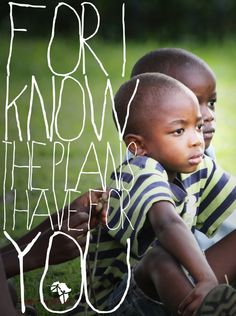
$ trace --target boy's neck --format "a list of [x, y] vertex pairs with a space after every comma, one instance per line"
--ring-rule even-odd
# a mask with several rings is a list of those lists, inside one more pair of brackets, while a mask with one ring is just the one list
[[169, 182], [173, 182], [177, 175], [177, 172], [175, 172], [167, 171], [168, 179]]

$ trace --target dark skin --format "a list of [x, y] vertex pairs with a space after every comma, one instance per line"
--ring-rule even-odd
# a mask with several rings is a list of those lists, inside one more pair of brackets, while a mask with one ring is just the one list
[[[144, 123], [142, 127], [143, 131], [143, 135], [128, 134], [125, 139], [126, 145], [132, 142], [137, 145], [131, 145], [130, 150], [135, 150], [136, 146], [138, 155], [146, 155], [160, 162], [164, 167], [167, 172], [170, 183], [176, 177], [177, 172], [190, 173], [195, 171], [202, 158], [204, 150], [204, 141], [202, 135], [202, 121], [197, 100], [195, 96], [189, 92], [177, 94], [170, 97], [159, 98], [159, 104], [153, 107], [154, 110], [146, 112], [146, 117], [143, 118]], [[197, 282], [196, 286], [193, 290], [189, 283], [186, 287], [184, 295], [180, 294], [172, 302], [172, 295], [168, 295], [164, 302], [171, 302], [170, 308], [172, 312], [176, 313], [179, 304], [184, 298], [186, 294], [192, 292], [191, 299], [187, 306], [195, 309], [200, 305], [203, 299], [210, 290], [215, 287], [218, 283], [214, 274], [198, 246], [196, 241], [192, 234], [177, 213], [174, 206], [171, 203], [163, 201], [154, 204], [149, 211], [149, 221], [161, 245], [183, 265], [191, 274]], [[134, 273], [136, 280], [143, 291], [150, 296], [157, 299], [160, 294], [159, 275], [155, 258], [155, 254], [156, 248], [137, 265]], [[149, 130], [144, 129], [146, 121]], [[158, 107], [158, 114], [155, 112]]]
[[[181, 219], [177, 214], [173, 205], [167, 202], [158, 202], [153, 205], [149, 212], [149, 220], [161, 246], [154, 247], [141, 261], [136, 268], [134, 274], [137, 283], [144, 293], [155, 299], [160, 298], [170, 311], [176, 315], [190, 316], [194, 315], [207, 293], [219, 283], [225, 282], [226, 273], [230, 282], [236, 278], [236, 259], [232, 252], [232, 248], [236, 241], [236, 231], [232, 233], [206, 251], [206, 259], [202, 254], [192, 234], [186, 227]], [[133, 154], [137, 148], [138, 155], [146, 155], [160, 162], [164, 167], [171, 183], [178, 172], [187, 173], [194, 171], [201, 159], [199, 155], [204, 149], [204, 142], [201, 131], [199, 118], [200, 114], [197, 102], [182, 97], [178, 104], [178, 96], [175, 95], [175, 100], [165, 100], [165, 106], [158, 109], [158, 116], [155, 116], [155, 112], [151, 113], [150, 117], [144, 117], [143, 134], [130, 134], [125, 137], [126, 145], [132, 142], [136, 144], [129, 147]], [[180, 267], [179, 262], [187, 269], [196, 281], [195, 288], [188, 280]], [[149, 130], [145, 132], [145, 118]]]
[[[148, 72], [159, 72], [174, 78], [180, 81], [192, 91], [196, 96], [200, 105], [200, 109], [204, 124], [203, 131], [205, 146], [206, 150], [208, 148], [215, 133], [215, 104], [217, 100], [216, 85], [216, 79], [214, 74], [207, 64], [202, 61], [197, 59], [193, 56], [189, 55], [187, 51], [184, 53], [172, 48], [166, 50], [166, 56], [162, 49], [155, 51], [152, 56], [148, 54], [142, 57], [133, 68], [132, 75], [135, 75]], [[184, 54], [185, 58], [180, 57]]]
[[[141, 261], [136, 271], [135, 276], [136, 281], [142, 290], [149, 296], [155, 299], [159, 297], [164, 304], [170, 311], [176, 315], [194, 315], [194, 314], [202, 300], [202, 295], [198, 292], [193, 291], [193, 287], [184, 274], [179, 264], [179, 261], [168, 252], [161, 246], [157, 246], [149, 253], [148, 257]], [[235, 255], [232, 250], [232, 245], [235, 245], [236, 239], [236, 231], [234, 231], [209, 248], [205, 252], [206, 259], [217, 278], [218, 283], [226, 283], [225, 275], [226, 275], [230, 283], [236, 279], [236, 274], [235, 270], [236, 262]], [[147, 272], [147, 266], [152, 263], [153, 267], [153, 275], [151, 279], [150, 276]], [[206, 292], [209, 291], [205, 287]], [[170, 283], [171, 285], [171, 292], [170, 289]]]
[[175, 66], [170, 75], [172, 76], [184, 84], [191, 90], [193, 91], [197, 98], [200, 106], [200, 109], [204, 124], [203, 133], [204, 137], [205, 147], [207, 149], [211, 142], [215, 132], [215, 104], [217, 100], [216, 86], [216, 82], [214, 74], [205, 68], [201, 68], [196, 65], [191, 65], [191, 71], [183, 66]]
[[13, 315], [11, 316], [17, 315], [17, 313], [13, 305], [11, 297], [9, 291], [6, 279], [6, 277], [3, 265], [1, 255], [0, 257], [0, 283], [1, 301], [1, 314], [4, 315]]
[[[67, 219], [68, 215], [68, 207], [64, 209], [66, 219], [63, 221], [61, 231], [76, 239], [82, 249], [84, 249], [86, 242], [86, 235], [89, 229], [88, 224], [89, 223], [90, 228], [96, 227], [99, 222], [105, 223], [106, 211], [106, 202], [102, 198], [103, 191], [98, 192], [92, 191], [90, 195], [88, 192], [75, 199], [71, 204], [69, 209], [74, 210], [78, 210], [78, 212], [72, 214], [70, 218], [70, 228], [76, 229], [78, 230], [68, 230], [68, 223]], [[45, 220], [31, 231], [20, 238], [17, 243], [22, 250], [36, 236], [38, 232], [42, 232], [42, 234], [31, 249], [28, 256], [27, 254], [24, 258], [24, 272], [30, 271], [42, 267], [45, 263], [46, 253], [48, 245], [49, 239], [52, 235], [54, 231], [58, 230], [57, 221], [57, 212], [52, 215], [54, 230], [51, 229], [50, 219]], [[6, 279], [6, 277], [11, 277], [19, 274], [19, 264], [16, 249], [10, 244], [1, 249], [0, 262], [0, 279], [1, 301], [1, 311], [2, 315], [19, 315], [16, 311], [11, 297]], [[50, 255], [50, 264], [58, 264], [72, 259], [76, 257], [80, 254], [76, 245], [68, 238], [60, 235], [55, 240]], [[90, 200], [94, 205], [91, 210], [91, 218], [89, 218]]]
[[[57, 221], [57, 214], [53, 213], [52, 218], [54, 225], [54, 230], [51, 229], [50, 221], [48, 218], [28, 233], [21, 237], [17, 242], [20, 248], [24, 249], [27, 244], [36, 236], [38, 232], [42, 232], [39, 238], [33, 246], [28, 254], [25, 255], [24, 260], [24, 272], [30, 271], [38, 268], [44, 266], [49, 239], [54, 232], [58, 230]], [[86, 235], [88, 231], [90, 197], [88, 192], [75, 199], [71, 204], [69, 209], [78, 210], [78, 212], [74, 213], [70, 216], [70, 227], [77, 230], [68, 230], [68, 223], [67, 219], [68, 215], [68, 208], [65, 209], [64, 218], [61, 231], [76, 239], [82, 249], [85, 247], [86, 241]], [[54, 239], [50, 257], [50, 264], [58, 264], [76, 258], [80, 253], [75, 243], [68, 238], [62, 235], [59, 235]], [[1, 249], [1, 252], [6, 274], [8, 278], [19, 274], [19, 264], [16, 251], [13, 245], [10, 244]], [[100, 220], [105, 224], [105, 218], [106, 204], [104, 204], [103, 209], [98, 212], [94, 206], [92, 209], [90, 224], [90, 228], [97, 226]], [[91, 201], [96, 204], [102, 196], [102, 192], [93, 192], [91, 194]], [[60, 212], [61, 215], [62, 210]]]
[[[185, 64], [178, 64], [166, 67], [166, 69], [161, 66], [161, 72], [178, 80], [188, 87], [197, 96], [204, 125], [203, 130], [204, 141], [206, 150], [209, 147], [215, 132], [215, 104], [217, 99], [216, 88], [216, 80], [212, 71], [206, 66], [197, 62], [189, 63], [185, 67]], [[177, 311], [182, 295], [182, 299], [187, 296], [192, 287], [183, 275], [182, 270], [177, 265], [176, 259], [172, 257], [159, 246], [162, 255], [161, 259], [166, 258], [169, 259], [164, 260], [163, 266], [159, 264], [162, 260], [158, 260], [160, 275], [161, 280], [158, 284], [158, 292], [166, 306], [171, 306], [171, 310]], [[234, 268], [235, 264], [235, 260], [232, 255], [232, 243], [226, 239], [221, 242], [223, 243], [210, 248], [206, 253], [207, 258], [211, 266], [215, 272], [218, 280], [220, 283], [225, 282], [225, 273], [231, 280], [235, 280]], [[176, 280], [176, 286], [171, 287], [177, 289], [177, 291], [169, 300], [165, 301], [169, 294], [168, 288], [162, 287], [163, 284], [172, 284], [173, 280], [174, 278]], [[153, 62], [153, 71], [158, 72], [159, 70], [159, 59], [154, 57]], [[189, 309], [189, 313], [191, 314], [191, 305], [187, 306], [188, 301], [179, 306], [181, 311]], [[150, 288], [154, 289], [149, 283], [144, 292], [152, 296], [152, 293], [149, 292]], [[225, 255], [230, 259], [228, 264], [226, 267], [224, 260], [221, 260]], [[168, 283], [167, 277], [170, 276], [170, 271], [173, 271], [175, 278], [171, 277]], [[181, 288], [183, 291], [179, 298], [180, 291], [179, 284], [182, 284]], [[146, 67], [142, 66], [142, 72], [145, 72], [145, 68]], [[150, 73], [150, 66], [146, 71]], [[151, 64], [150, 59], [147, 64]], [[235, 233], [232, 233], [233, 239]], [[165, 278], [162, 280], [161, 276]], [[143, 276], [142, 281], [145, 279]], [[143, 268], [144, 271], [145, 264]]]

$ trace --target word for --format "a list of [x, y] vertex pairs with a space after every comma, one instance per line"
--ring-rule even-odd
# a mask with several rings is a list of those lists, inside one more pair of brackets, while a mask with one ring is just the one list
[[[88, 43], [97, 33], [99, 29], [100, 25], [100, 15], [95, 5], [90, 2], [85, 2], [81, 3], [82, 9], [81, 20], [77, 12], [73, 7], [66, 3], [60, 2], [55, 8], [53, 20], [52, 24], [51, 37], [48, 46], [47, 55], [47, 59], [48, 65], [51, 71], [54, 75], [61, 76], [66, 76], [70, 75], [78, 69], [82, 56], [83, 60], [83, 74], [87, 73], [86, 72], [85, 65], [85, 47], [88, 49], [95, 59], [106, 76], [109, 76], [103, 65], [92, 48]], [[59, 10], [63, 10], [64, 7], [70, 10], [73, 18], [75, 17], [78, 23], [78, 32], [79, 46], [78, 59], [75, 64], [74, 68], [69, 71], [65, 73], [60, 73], [55, 70], [52, 65], [51, 56], [51, 50], [53, 46], [54, 42], [55, 32], [55, 28], [57, 20]], [[38, 10], [39, 9], [44, 9], [47, 7], [44, 5], [34, 5], [21, 3], [9, 2], [10, 10], [11, 36], [10, 47], [7, 66], [7, 71], [8, 77], [10, 74], [10, 64], [12, 53], [15, 32], [27, 32], [27, 29], [19, 28], [15, 27], [14, 18], [14, 7], [29, 8]], [[96, 15], [97, 19], [97, 24], [93, 33], [86, 37], [84, 37], [85, 15], [85, 7], [87, 6], [93, 9]], [[122, 24], [123, 46], [123, 59], [122, 76], [123, 78], [125, 73], [126, 55], [125, 30], [125, 6], [123, 2], [122, 9]]]

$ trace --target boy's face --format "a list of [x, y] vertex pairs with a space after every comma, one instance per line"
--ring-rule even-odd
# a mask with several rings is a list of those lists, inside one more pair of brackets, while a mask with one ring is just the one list
[[160, 162], [167, 171], [170, 181], [176, 174], [176, 172], [189, 173], [195, 171], [198, 165], [202, 160], [204, 151], [204, 141], [202, 131], [202, 127], [203, 123], [197, 100], [190, 95], [180, 93], [172, 96], [165, 97], [156, 108], [147, 114], [148, 118], [146, 116], [147, 130], [144, 130], [144, 140], [146, 151], [146, 155]]
[[200, 69], [197, 67], [193, 67], [190, 72], [188, 69], [183, 69], [177, 79], [186, 85], [189, 89], [193, 91], [197, 98], [199, 102], [201, 114], [204, 122], [203, 133], [205, 144], [205, 148], [208, 148], [211, 142], [215, 132], [215, 114], [216, 92], [216, 84], [215, 79], [211, 73], [206, 69]]

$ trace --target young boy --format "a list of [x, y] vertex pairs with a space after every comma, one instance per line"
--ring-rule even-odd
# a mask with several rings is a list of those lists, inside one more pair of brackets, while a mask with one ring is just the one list
[[[205, 146], [205, 154], [214, 159], [216, 158], [214, 150], [211, 144], [216, 128], [215, 123], [215, 104], [217, 100], [216, 83], [215, 75], [212, 70], [206, 62], [192, 53], [186, 50], [178, 48], [162, 48], [157, 50], [147, 53], [138, 60], [132, 69], [131, 76], [134, 76], [142, 73], [151, 72], [157, 72], [165, 74], [178, 80], [188, 87], [189, 89], [193, 91], [199, 101], [201, 114], [204, 122], [203, 131]], [[218, 232], [213, 238], [209, 239], [203, 234], [197, 231], [196, 234], [198, 240], [202, 248], [204, 249], [212, 245], [226, 234], [235, 229], [235, 225], [232, 224], [230, 218], [222, 225]]]
[[[215, 247], [207, 252], [207, 259], [202, 253], [191, 232], [196, 226], [205, 230], [207, 234], [212, 235], [220, 224], [235, 208], [236, 190], [234, 180], [226, 174], [209, 158], [203, 158], [204, 144], [202, 133], [202, 120], [197, 99], [191, 91], [177, 80], [161, 74], [143, 74], [132, 79], [121, 87], [115, 97], [115, 106], [121, 130], [126, 123], [127, 106], [134, 91], [137, 80], [139, 80], [138, 88], [131, 103], [130, 112], [124, 135], [126, 145], [135, 157], [126, 162], [119, 168], [121, 183], [119, 191], [116, 187], [115, 175], [111, 175], [113, 191], [111, 195], [108, 213], [107, 227], [94, 231], [89, 251], [89, 262], [91, 279], [89, 285], [92, 295], [88, 298], [97, 310], [108, 310], [113, 315], [168, 315], [165, 306], [176, 316], [178, 312], [186, 316], [192, 315], [197, 311], [197, 315], [203, 315], [205, 309], [209, 310], [208, 303], [217, 303], [218, 307], [213, 306], [215, 316], [220, 315], [221, 302], [226, 303], [227, 315], [235, 315], [236, 311], [235, 303], [236, 299], [235, 291], [231, 287], [223, 286], [217, 287], [218, 281], [223, 283], [225, 273], [231, 281], [236, 278], [236, 256], [232, 254], [232, 248], [236, 241], [236, 232], [231, 233], [222, 243], [222, 247]], [[131, 265], [132, 274], [130, 280], [128, 261]], [[192, 277], [186, 277], [184, 268]], [[166, 259], [166, 265], [163, 265], [163, 254]], [[215, 272], [213, 272], [207, 261], [208, 260]], [[170, 261], [168, 255], [174, 257]], [[223, 184], [219, 179], [225, 179]], [[118, 310], [114, 310], [117, 305]]]
[[165, 74], [178, 80], [188, 87], [196, 96], [198, 100], [202, 117], [204, 122], [203, 131], [206, 153], [213, 158], [215, 158], [214, 151], [210, 145], [215, 132], [215, 104], [217, 100], [216, 83], [216, 79], [212, 70], [206, 62], [197, 56], [186, 50], [178, 48], [162, 48], [157, 50], [147, 53], [136, 62], [131, 72], [131, 77], [144, 73], [151, 72], [156, 72]]

